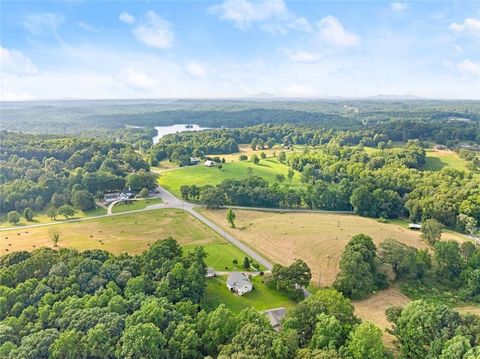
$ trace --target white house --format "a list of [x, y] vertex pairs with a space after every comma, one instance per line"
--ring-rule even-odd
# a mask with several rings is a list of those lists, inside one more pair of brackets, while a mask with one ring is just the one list
[[207, 167], [215, 167], [216, 165], [216, 163], [215, 162], [210, 160], [206, 160], [204, 164]]
[[246, 293], [252, 291], [253, 287], [252, 283], [248, 277], [248, 276], [243, 273], [239, 272], [231, 272], [228, 278], [227, 283], [227, 288], [231, 291], [239, 295], [242, 295]]

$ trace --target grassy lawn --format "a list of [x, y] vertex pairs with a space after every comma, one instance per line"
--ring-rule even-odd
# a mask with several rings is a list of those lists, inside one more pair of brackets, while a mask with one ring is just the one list
[[[406, 221], [394, 221], [387, 223], [380, 223], [375, 219], [346, 214], [320, 213], [280, 213], [246, 210], [235, 210], [236, 218], [236, 228], [232, 229], [227, 225], [225, 210], [212, 210], [200, 209], [201, 213], [226, 230], [240, 240], [263, 255], [273, 263], [290, 264], [297, 258], [304, 260], [309, 266], [312, 272], [312, 282], [318, 286], [330, 285], [334, 280], [339, 268], [339, 261], [344, 248], [353, 235], [363, 233], [370, 235], [373, 239], [376, 245], [388, 238], [392, 238], [408, 245], [418, 248], [425, 248], [429, 246], [420, 237], [420, 232], [408, 230]], [[447, 231], [442, 235], [442, 239], [453, 239], [464, 242], [464, 237], [454, 232]]]
[[458, 154], [454, 152], [443, 152], [432, 150], [426, 150], [426, 162], [422, 169], [432, 171], [438, 171], [445, 167], [453, 168], [457, 170], [468, 171], [466, 167], [466, 161], [460, 158]]
[[[206, 261], [209, 266], [214, 268], [219, 271], [244, 271], [241, 267], [244, 257], [247, 255], [236, 247], [224, 241], [221, 243], [214, 243], [206, 245], [205, 248], [207, 255]], [[194, 250], [195, 245], [188, 245], [183, 248], [187, 252]], [[238, 264], [234, 266], [233, 261], [235, 259], [237, 259]], [[263, 266], [259, 266], [258, 270], [264, 270]]]
[[226, 276], [219, 276], [207, 280], [207, 286], [204, 301], [205, 308], [212, 309], [223, 303], [230, 309], [235, 312], [239, 312], [244, 308], [252, 307], [258, 310], [263, 310], [281, 307], [292, 308], [295, 304], [284, 293], [267, 288], [262, 282], [262, 276], [252, 278], [254, 290], [241, 296], [238, 296], [230, 292], [226, 286]]
[[[217, 156], [221, 158], [225, 158], [227, 163], [232, 162], [239, 162], [239, 155], [247, 155], [249, 160], [254, 153], [259, 157], [262, 152], [266, 154], [268, 158], [273, 158], [275, 154], [277, 155], [284, 150], [287, 154], [292, 152], [292, 150], [286, 149], [279, 145], [274, 146], [272, 149], [256, 150], [255, 151], [247, 144], [240, 144], [239, 147], [240, 152], [230, 154], [218, 155], [211, 155], [211, 157]], [[301, 150], [299, 146], [296, 146], [295, 151]]]
[[[28, 225], [39, 224], [55, 222], [43, 212], [35, 212], [34, 217], [32, 222], [26, 221], [23, 217], [17, 227], [21, 228], [22, 227]], [[104, 207], [97, 207], [96, 209], [89, 211], [85, 212], [77, 210], [76, 209], [74, 217], [68, 219], [77, 219], [102, 215], [106, 215], [107, 211]], [[0, 218], [0, 228], [4, 228], [15, 227], [7, 221], [7, 215], [2, 215]], [[65, 220], [60, 214], [55, 221], [60, 221]]]
[[[274, 182], [276, 174], [283, 174], [286, 178], [288, 171], [288, 166], [281, 164], [274, 158], [269, 158], [260, 161], [259, 165], [256, 165], [251, 162], [238, 162], [225, 163], [220, 170], [218, 167], [209, 168], [202, 165], [194, 166], [166, 172], [159, 176], [159, 183], [164, 187], [175, 195], [180, 197], [180, 187], [183, 185], [191, 185], [195, 184], [201, 186], [208, 184], [215, 185], [220, 183], [224, 180], [230, 178], [239, 179], [243, 179], [253, 175], [262, 177], [269, 182]], [[292, 185], [300, 185], [300, 177], [298, 173], [292, 180]]]
[[208, 255], [206, 259], [207, 265], [211, 266], [218, 270], [225, 270], [225, 266], [232, 267], [232, 261], [235, 257], [240, 261], [245, 255], [233, 245], [225, 244], [225, 240], [202, 223], [187, 213], [180, 210], [166, 209], [160, 209], [146, 212], [91, 220], [73, 223], [68, 223], [42, 227], [4, 231], [0, 232], [0, 254], [5, 254], [13, 251], [30, 250], [41, 247], [52, 247], [48, 232], [51, 227], [59, 228], [60, 236], [59, 246], [73, 248], [80, 250], [93, 249], [103, 249], [117, 254], [123, 252], [137, 254], [146, 250], [148, 246], [157, 240], [172, 236], [188, 251], [199, 245], [205, 246]]
[[157, 204], [162, 203], [161, 199], [159, 198], [150, 198], [148, 199], [136, 200], [128, 202], [122, 202], [118, 203], [112, 208], [112, 212], [114, 213], [118, 213], [128, 211], [144, 209], [145, 208], [149, 205]]
[[157, 166], [153, 166], [151, 167], [151, 171], [155, 172], [159, 172], [172, 169], [178, 168], [180, 167], [176, 164], [167, 160], [163, 160], [162, 162], [161, 160]]

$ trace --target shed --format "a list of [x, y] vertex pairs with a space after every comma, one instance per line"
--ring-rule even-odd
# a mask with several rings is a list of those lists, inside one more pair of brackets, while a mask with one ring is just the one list
[[277, 308], [264, 311], [264, 313], [267, 317], [270, 323], [275, 330], [279, 331], [281, 327], [281, 321], [285, 315], [287, 310], [283, 307], [279, 307], [281, 308]]
[[209, 268], [208, 266], [207, 271], [205, 275], [206, 278], [211, 278], [216, 276], [216, 273], [214, 269], [210, 267]]

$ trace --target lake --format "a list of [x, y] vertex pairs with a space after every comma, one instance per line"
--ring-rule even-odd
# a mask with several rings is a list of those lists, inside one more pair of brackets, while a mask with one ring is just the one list
[[[159, 140], [164, 136], [168, 134], [173, 134], [179, 132], [192, 131], [196, 131], [209, 129], [211, 128], [205, 127], [201, 127], [195, 124], [191, 125], [181, 124], [173, 124], [175, 125], [165, 126], [154, 126], [157, 131], [157, 135], [153, 137], [153, 141], [155, 145]], [[187, 126], [191, 126], [192, 127], [187, 127]]]

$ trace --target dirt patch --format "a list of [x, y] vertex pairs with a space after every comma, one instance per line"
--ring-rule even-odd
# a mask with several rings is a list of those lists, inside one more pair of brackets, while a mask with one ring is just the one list
[[391, 323], [387, 320], [385, 312], [390, 306], [399, 306], [403, 307], [408, 304], [411, 300], [396, 288], [389, 288], [389, 289], [381, 291], [367, 299], [359, 301], [352, 301], [355, 308], [355, 314], [363, 320], [370, 321], [380, 328], [384, 331], [383, 338], [384, 342], [391, 350], [393, 347], [395, 337], [385, 331], [391, 328]]

